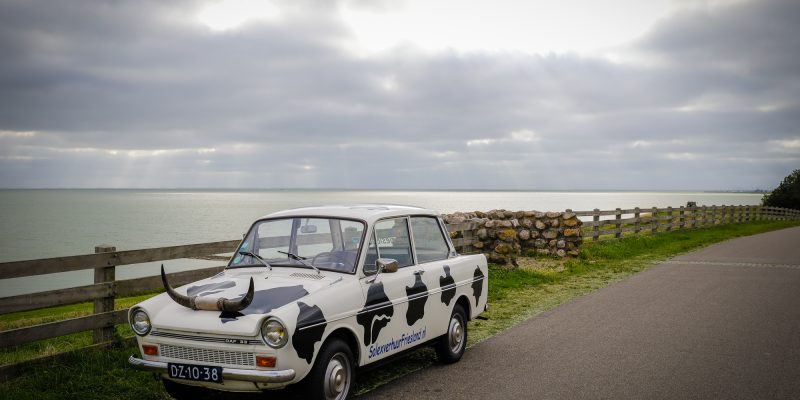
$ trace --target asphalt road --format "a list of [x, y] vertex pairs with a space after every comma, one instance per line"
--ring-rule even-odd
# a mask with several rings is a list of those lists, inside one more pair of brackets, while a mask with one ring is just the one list
[[363, 396], [369, 399], [764, 399], [800, 399], [800, 227], [732, 240], [681, 256], [535, 317], [467, 350], [461, 362], [447, 366], [436, 366], [408, 375]]

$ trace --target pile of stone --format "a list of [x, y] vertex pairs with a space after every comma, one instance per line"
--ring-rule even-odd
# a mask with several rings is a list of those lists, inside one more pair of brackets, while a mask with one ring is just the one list
[[488, 212], [458, 212], [441, 216], [447, 225], [468, 223], [472, 224], [471, 235], [463, 232], [451, 232], [452, 238], [473, 237], [472, 247], [485, 254], [490, 262], [501, 264], [516, 264], [516, 257], [533, 252], [537, 254], [561, 257], [578, 255], [578, 248], [582, 242], [581, 221], [571, 211], [556, 212], [492, 210]]

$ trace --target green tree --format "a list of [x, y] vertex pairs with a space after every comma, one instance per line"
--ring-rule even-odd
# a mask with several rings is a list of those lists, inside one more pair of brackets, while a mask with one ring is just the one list
[[797, 169], [783, 179], [779, 186], [770, 193], [766, 194], [762, 199], [762, 204], [765, 206], [781, 207], [785, 208], [800, 209], [800, 169]]

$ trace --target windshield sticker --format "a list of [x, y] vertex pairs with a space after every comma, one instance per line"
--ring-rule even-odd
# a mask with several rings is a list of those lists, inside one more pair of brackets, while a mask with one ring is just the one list
[[378, 238], [378, 246], [379, 248], [384, 247], [393, 247], [396, 237], [385, 237], [383, 238]]
[[422, 341], [426, 336], [427, 327], [424, 327], [419, 330], [408, 333], [404, 333], [396, 340], [392, 338], [384, 344], [380, 345], [371, 345], [368, 349], [368, 358], [371, 359], [386, 353], [393, 352], [405, 347], [413, 345], [415, 343]]

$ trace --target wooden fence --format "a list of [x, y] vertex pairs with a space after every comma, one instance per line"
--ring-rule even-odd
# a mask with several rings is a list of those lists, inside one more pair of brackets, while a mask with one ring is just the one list
[[[230, 253], [239, 246], [239, 239], [215, 242], [135, 250], [119, 251], [113, 246], [96, 246], [94, 254], [0, 263], [0, 279], [27, 277], [62, 272], [94, 269], [94, 283], [90, 285], [0, 298], [0, 314], [93, 301], [93, 313], [86, 316], [9, 330], [0, 332], [0, 347], [9, 347], [84, 331], [92, 330], [94, 343], [108, 343], [113, 339], [115, 325], [127, 323], [127, 309], [115, 310], [115, 299], [161, 288], [160, 276], [121, 280], [115, 279], [115, 268], [119, 266], [188, 258], [203, 258], [220, 259], [219, 254]], [[620, 237], [624, 234], [653, 233], [678, 229], [694, 229], [713, 225], [764, 220], [800, 220], [800, 211], [787, 209], [755, 206], [704, 206], [699, 207], [599, 210], [574, 212], [580, 217], [592, 217], [591, 221], [584, 221], [584, 236], [597, 240]], [[169, 274], [172, 285], [181, 285], [214, 275], [225, 267], [219, 266]], [[447, 225], [451, 233], [460, 232], [459, 238], [452, 240], [459, 251], [471, 252], [474, 226], [470, 223]]]
[[[239, 244], [239, 240], [224, 241], [178, 246], [122, 251], [116, 251], [115, 247], [106, 245], [96, 246], [94, 254], [0, 263], [0, 279], [27, 277], [53, 273], [94, 269], [94, 283], [90, 285], [0, 298], [0, 315], [9, 313], [93, 301], [93, 314], [87, 316], [14, 329], [0, 331], [0, 346], [8, 347], [89, 330], [93, 330], [93, 343], [103, 343], [113, 340], [115, 325], [127, 323], [127, 309], [115, 310], [115, 299], [162, 288], [160, 276], [126, 280], [115, 280], [115, 268], [118, 266], [187, 258], [221, 258], [214, 255], [233, 252]], [[219, 266], [168, 274], [171, 284], [178, 286], [211, 276], [222, 270], [225, 266]], [[470, 224], [448, 225], [449, 232], [471, 229]], [[453, 243], [459, 250], [472, 241], [457, 238]], [[462, 234], [472, 235], [470, 231]]]
[[[677, 230], [687, 230], [703, 228], [723, 224], [733, 224], [769, 220], [800, 220], [800, 210], [773, 207], [753, 206], [724, 206], [716, 206], [649, 208], [642, 208], [606, 210], [574, 211], [577, 216], [583, 219], [583, 235], [585, 239], [591, 238], [592, 241], [616, 239], [633, 234], [652, 234]], [[590, 216], [592, 220], [584, 220]]]

